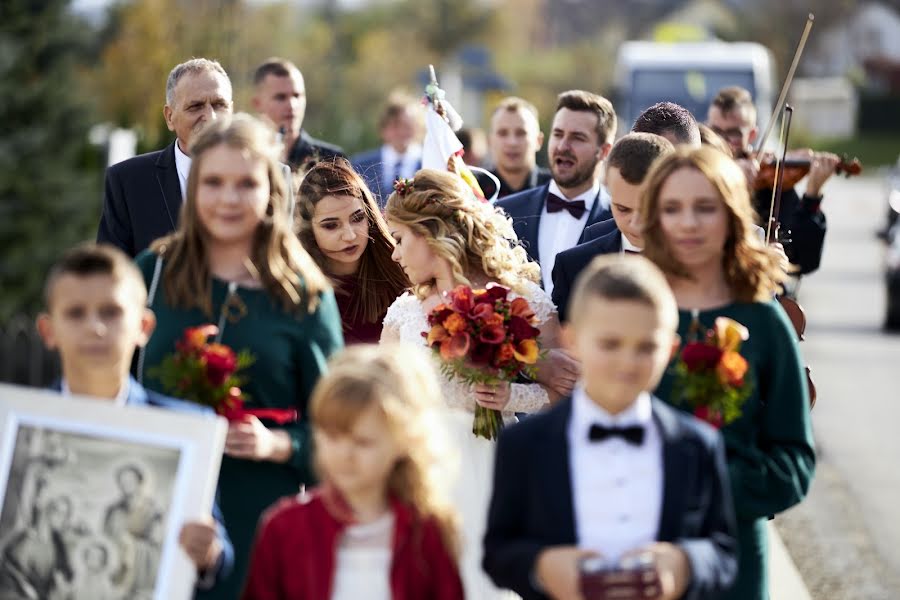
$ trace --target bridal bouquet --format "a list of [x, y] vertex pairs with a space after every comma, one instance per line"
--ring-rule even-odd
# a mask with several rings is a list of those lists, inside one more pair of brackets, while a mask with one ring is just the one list
[[695, 314], [688, 336], [688, 343], [682, 348], [674, 368], [675, 376], [674, 398], [691, 406], [695, 415], [718, 428], [728, 424], [742, 415], [741, 408], [750, 394], [752, 386], [746, 378], [749, 367], [747, 361], [739, 352], [741, 344], [749, 338], [749, 332], [746, 327], [731, 319], [724, 317], [717, 318], [713, 328], [704, 331]]
[[176, 352], [165, 357], [159, 366], [151, 370], [150, 374], [159, 378], [167, 393], [179, 398], [211, 407], [220, 415], [231, 421], [238, 421], [249, 415], [283, 424], [297, 420], [297, 411], [292, 409], [244, 409], [246, 396], [239, 387], [247, 381], [239, 372], [248, 367], [255, 361], [247, 350], [236, 353], [229, 346], [214, 342], [209, 342], [209, 338], [217, 335], [219, 331], [215, 325], [208, 324], [185, 329], [181, 339], [176, 342]]
[[[428, 346], [441, 357], [441, 368], [445, 374], [456, 377], [470, 384], [495, 384], [514, 381], [520, 372], [533, 377], [535, 364], [540, 354], [538, 339], [540, 332], [534, 312], [524, 298], [509, 299], [509, 290], [501, 285], [489, 284], [486, 289], [475, 290], [462, 284], [450, 292], [445, 303], [439, 304], [428, 316], [429, 331], [423, 333]], [[494, 440], [502, 427], [502, 419], [499, 411], [476, 405], [473, 433], [478, 436]]]

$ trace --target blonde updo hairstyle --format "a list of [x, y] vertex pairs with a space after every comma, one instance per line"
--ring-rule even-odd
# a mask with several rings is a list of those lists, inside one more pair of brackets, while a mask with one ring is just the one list
[[641, 200], [641, 220], [644, 225], [643, 236], [645, 244], [643, 254], [659, 266], [667, 275], [693, 279], [692, 273], [676, 259], [662, 230], [660, 218], [662, 187], [672, 174], [682, 169], [692, 169], [700, 172], [712, 185], [724, 205], [727, 215], [729, 232], [724, 246], [722, 262], [725, 278], [736, 300], [743, 302], [763, 302], [771, 300], [773, 294], [780, 290], [786, 275], [782, 267], [780, 254], [765, 244], [760, 237], [756, 225], [756, 214], [751, 204], [745, 175], [735, 161], [709, 145], [698, 148], [678, 147], [675, 152], [657, 160], [647, 177]]
[[[411, 188], [402, 193], [394, 192], [386, 202], [385, 219], [407, 226], [415, 233], [424, 237], [434, 253], [449, 262], [456, 282], [472, 285], [471, 278], [482, 273], [490, 280], [506, 286], [519, 293], [524, 293], [523, 281], [539, 282], [540, 270], [537, 264], [529, 261], [526, 251], [522, 248], [514, 231], [511, 220], [491, 204], [477, 200], [472, 191], [458, 175], [448, 172], [422, 168], [411, 181]], [[412, 286], [414, 291], [421, 300], [434, 292], [434, 281]]]

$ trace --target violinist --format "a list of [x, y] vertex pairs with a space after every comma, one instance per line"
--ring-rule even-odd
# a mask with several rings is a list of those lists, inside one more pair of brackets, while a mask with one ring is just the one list
[[[815, 461], [806, 380], [793, 327], [779, 303], [772, 298], [785, 277], [777, 250], [764, 244], [756, 232], [745, 178], [736, 163], [718, 151], [706, 146], [696, 149], [682, 147], [655, 162], [645, 182], [642, 195], [641, 218], [644, 255], [663, 269], [679, 307], [679, 336], [689, 342], [694, 327], [712, 328], [719, 316], [733, 319], [749, 330], [749, 337], [740, 345], [739, 352], [750, 368], [740, 377], [750, 391], [734, 421], [722, 425], [720, 416], [697, 410], [694, 414], [720, 426], [725, 445], [738, 529], [739, 560], [738, 577], [733, 588], [721, 597], [730, 600], [767, 600], [766, 519], [802, 501], [814, 475]], [[654, 394], [681, 409], [691, 411], [679, 395], [675, 376], [670, 368]]]
[[[801, 198], [794, 189], [783, 189], [780, 214], [776, 216], [788, 240], [784, 245], [789, 261], [798, 267], [795, 274], [800, 275], [811, 273], [819, 267], [827, 225], [825, 215], [821, 210], [822, 188], [841, 162], [839, 156], [829, 153], [805, 150], [789, 153], [790, 158], [805, 158], [809, 163], [805, 192]], [[720, 89], [708, 109], [708, 126], [728, 142], [735, 158], [743, 170], [754, 193], [752, 199], [754, 208], [761, 219], [765, 219], [769, 213], [773, 185], [765, 183], [757, 184], [760, 174], [760, 164], [755, 160], [751, 145], [757, 140], [756, 111], [750, 92], [742, 88], [734, 86]], [[767, 223], [761, 222], [761, 226], [766, 227]]]

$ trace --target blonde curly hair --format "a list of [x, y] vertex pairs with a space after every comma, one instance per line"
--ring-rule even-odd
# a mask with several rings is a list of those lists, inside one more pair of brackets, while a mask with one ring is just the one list
[[[434, 519], [438, 525], [448, 551], [455, 556], [459, 554], [458, 515], [449, 500], [448, 482], [457, 467], [442, 425], [441, 392], [433, 364], [425, 348], [400, 343], [392, 344], [351, 346], [334, 355], [329, 362], [329, 371], [316, 385], [310, 403], [310, 414], [314, 430], [336, 434], [349, 434], [360, 415], [374, 406], [385, 418], [390, 435], [403, 452], [388, 476], [387, 489], [390, 495], [411, 507], [420, 519]], [[323, 480], [327, 482], [328, 476], [319, 463], [317, 467]]]
[[[395, 191], [388, 199], [385, 210], [385, 219], [407, 226], [415, 233], [424, 237], [434, 253], [449, 262], [455, 281], [472, 286], [471, 279], [481, 273], [491, 280], [506, 286], [520, 294], [526, 291], [523, 287], [524, 281], [539, 282], [541, 268], [535, 263], [530, 261], [524, 248], [520, 245], [510, 219], [501, 211], [490, 204], [476, 199], [471, 190], [459, 176], [448, 172], [422, 168], [411, 182], [411, 188], [401, 193]], [[413, 286], [413, 291], [421, 300], [434, 292], [435, 281]]]
[[664, 184], [673, 173], [682, 169], [693, 169], [703, 174], [716, 190], [728, 214], [729, 232], [723, 251], [722, 264], [726, 280], [737, 300], [743, 302], [763, 302], [771, 299], [772, 295], [781, 290], [781, 285], [786, 277], [779, 254], [760, 240], [757, 232], [755, 212], [751, 204], [745, 176], [736, 162], [714, 148], [703, 146], [699, 148], [680, 148], [655, 162], [645, 182], [641, 200], [641, 219], [644, 225], [643, 236], [645, 244], [643, 254], [659, 266], [666, 274], [684, 278], [692, 278], [690, 271], [674, 257], [661, 226], [660, 193]]

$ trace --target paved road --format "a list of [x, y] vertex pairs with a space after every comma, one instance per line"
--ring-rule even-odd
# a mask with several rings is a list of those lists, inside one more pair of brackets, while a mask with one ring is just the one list
[[805, 279], [799, 295], [808, 317], [807, 341], [802, 344], [805, 359], [810, 363], [818, 390], [818, 403], [812, 414], [819, 456], [817, 477], [808, 500], [775, 521], [814, 598], [884, 600], [900, 599], [900, 422], [900, 336], [883, 334], [884, 297], [883, 272], [884, 246], [873, 234], [883, 223], [885, 197], [880, 179], [872, 176], [850, 180], [833, 180], [827, 185], [824, 209], [830, 222], [821, 271]]

